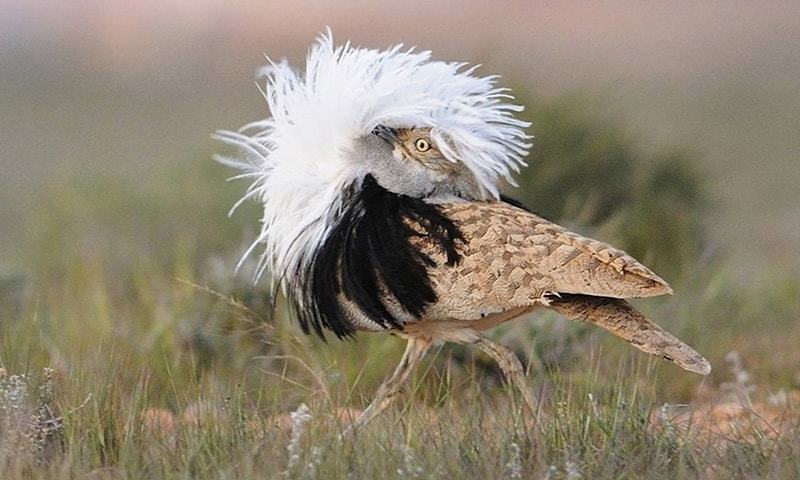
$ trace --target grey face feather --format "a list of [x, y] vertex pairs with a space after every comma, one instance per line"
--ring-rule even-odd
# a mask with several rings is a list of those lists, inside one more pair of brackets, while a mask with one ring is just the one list
[[384, 129], [378, 134], [371, 134], [356, 140], [347, 155], [352, 162], [362, 168], [361, 177], [371, 174], [382, 187], [392, 192], [426, 200], [432, 203], [449, 202], [460, 200], [484, 200], [489, 198], [489, 194], [482, 188], [470, 170], [464, 164], [451, 162], [435, 151], [425, 156], [416, 156], [405, 144], [404, 139], [414, 135], [414, 129], [408, 130], [399, 135], [389, 129]]

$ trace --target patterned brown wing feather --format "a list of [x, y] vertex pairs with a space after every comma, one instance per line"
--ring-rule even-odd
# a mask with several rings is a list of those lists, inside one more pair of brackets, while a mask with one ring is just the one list
[[607, 244], [578, 235], [526, 211], [502, 202], [465, 202], [440, 205], [443, 213], [455, 222], [467, 240], [461, 249], [462, 260], [455, 266], [446, 265], [442, 254], [429, 245], [423, 236], [418, 241], [421, 247], [438, 263], [429, 273], [440, 301], [428, 308], [427, 317], [469, 320], [516, 307], [547, 303], [546, 295], [562, 293], [618, 298], [646, 297], [673, 293], [666, 282], [626, 253]]
[[[626, 253], [607, 244], [578, 235], [528, 212], [504, 203], [472, 203], [442, 204], [442, 210], [461, 230], [466, 243], [460, 248], [461, 260], [457, 265], [447, 265], [444, 256], [422, 235], [417, 240], [419, 245], [437, 264], [428, 270], [439, 300], [426, 310], [425, 320], [447, 320], [451, 322], [430, 322], [430, 326], [455, 322], [455, 328], [490, 328], [498, 323], [532, 310], [538, 305], [547, 306], [572, 319], [594, 323], [643, 351], [667, 359], [692, 372], [707, 375], [711, 368], [708, 361], [688, 346], [649, 320], [622, 299], [629, 297], [645, 297], [673, 293], [666, 282]], [[409, 324], [408, 328], [425, 330], [427, 322]]]

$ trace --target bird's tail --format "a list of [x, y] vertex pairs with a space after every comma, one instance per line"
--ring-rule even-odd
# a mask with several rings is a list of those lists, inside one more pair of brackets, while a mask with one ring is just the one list
[[549, 306], [568, 318], [593, 323], [605, 329], [643, 351], [666, 359], [691, 372], [706, 375], [710, 373], [711, 367], [707, 360], [690, 347], [648, 319], [624, 300], [611, 298], [572, 294], [561, 294], [561, 296], [552, 298]]

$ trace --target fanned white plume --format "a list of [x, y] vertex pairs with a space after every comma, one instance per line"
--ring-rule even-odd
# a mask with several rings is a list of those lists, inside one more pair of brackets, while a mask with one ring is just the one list
[[357, 48], [349, 43], [336, 47], [329, 30], [318, 38], [310, 50], [303, 73], [295, 71], [286, 62], [272, 63], [262, 70], [265, 81], [264, 93], [271, 115], [267, 119], [246, 125], [237, 132], [220, 131], [216, 137], [237, 147], [244, 153], [242, 159], [218, 158], [222, 162], [243, 171], [237, 178], [250, 178], [253, 182], [242, 200], [255, 197], [265, 205], [261, 233], [245, 256], [261, 243], [265, 245], [257, 278], [269, 267], [275, 280], [302, 274], [313, 252], [325, 239], [342, 206], [342, 194], [365, 169], [341, 154], [358, 138], [369, 134], [378, 124], [390, 127], [432, 127], [431, 136], [448, 160], [465, 164], [491, 197], [498, 197], [498, 178], [504, 177], [513, 184], [512, 174], [525, 165], [524, 158], [531, 145], [524, 129], [530, 125], [513, 115], [524, 108], [507, 102], [512, 99], [507, 90], [496, 86], [497, 76], [480, 77], [464, 64], [432, 61], [430, 51], [406, 50], [400, 45], [384, 50]]

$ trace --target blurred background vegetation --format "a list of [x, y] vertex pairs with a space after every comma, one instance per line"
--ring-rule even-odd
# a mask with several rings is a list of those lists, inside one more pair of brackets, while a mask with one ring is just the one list
[[[42, 368], [53, 368], [58, 396], [53, 405], [63, 412], [84, 408], [90, 418], [74, 419], [64, 435], [82, 448], [77, 454], [92, 466], [113, 464], [125, 455], [128, 418], [158, 408], [174, 416], [235, 403], [242, 412], [282, 413], [326, 397], [335, 405], [361, 405], [391, 368], [403, 347], [398, 339], [360, 334], [357, 342], [322, 342], [302, 336], [281, 302], [272, 316], [267, 285], [250, 283], [251, 264], [237, 274], [232, 269], [258, 228], [259, 206], [248, 203], [231, 218], [225, 216], [246, 185], [224, 181], [232, 173], [210, 159], [220, 148], [207, 137], [217, 128], [232, 128], [267, 114], [252, 79], [262, 52], [299, 61], [316, 32], [330, 24], [339, 38], [377, 47], [401, 41], [432, 49], [438, 58], [484, 62], [483, 73], [501, 73], [534, 124], [535, 146], [517, 189], [506, 190], [541, 215], [624, 248], [674, 285], [676, 295], [636, 304], [708, 357], [716, 369], [704, 382], [663, 362], [654, 363], [593, 329], [547, 315], [501, 327], [494, 333], [528, 360], [538, 394], [556, 404], [571, 398], [571, 388], [613, 396], [620, 373], [633, 379], [654, 405], [722, 399], [737, 374], [726, 369], [726, 355], [737, 350], [749, 374], [748, 385], [764, 396], [800, 389], [800, 214], [800, 136], [799, 60], [793, 47], [800, 42], [800, 9], [794, 3], [741, 4], [737, 8], [681, 5], [655, 7], [628, 1], [613, 6], [511, 3], [505, 8], [455, 8], [446, 1], [411, 19], [397, 4], [369, 7], [357, 2], [316, 6], [299, 15], [297, 7], [243, 5], [236, 12], [213, 2], [168, 2], [88, 2], [81, 8], [0, 1], [0, 181], [0, 368], [38, 378]], [[437, 405], [501, 384], [496, 372], [472, 351], [448, 347], [436, 355], [421, 385], [423, 403]]]

